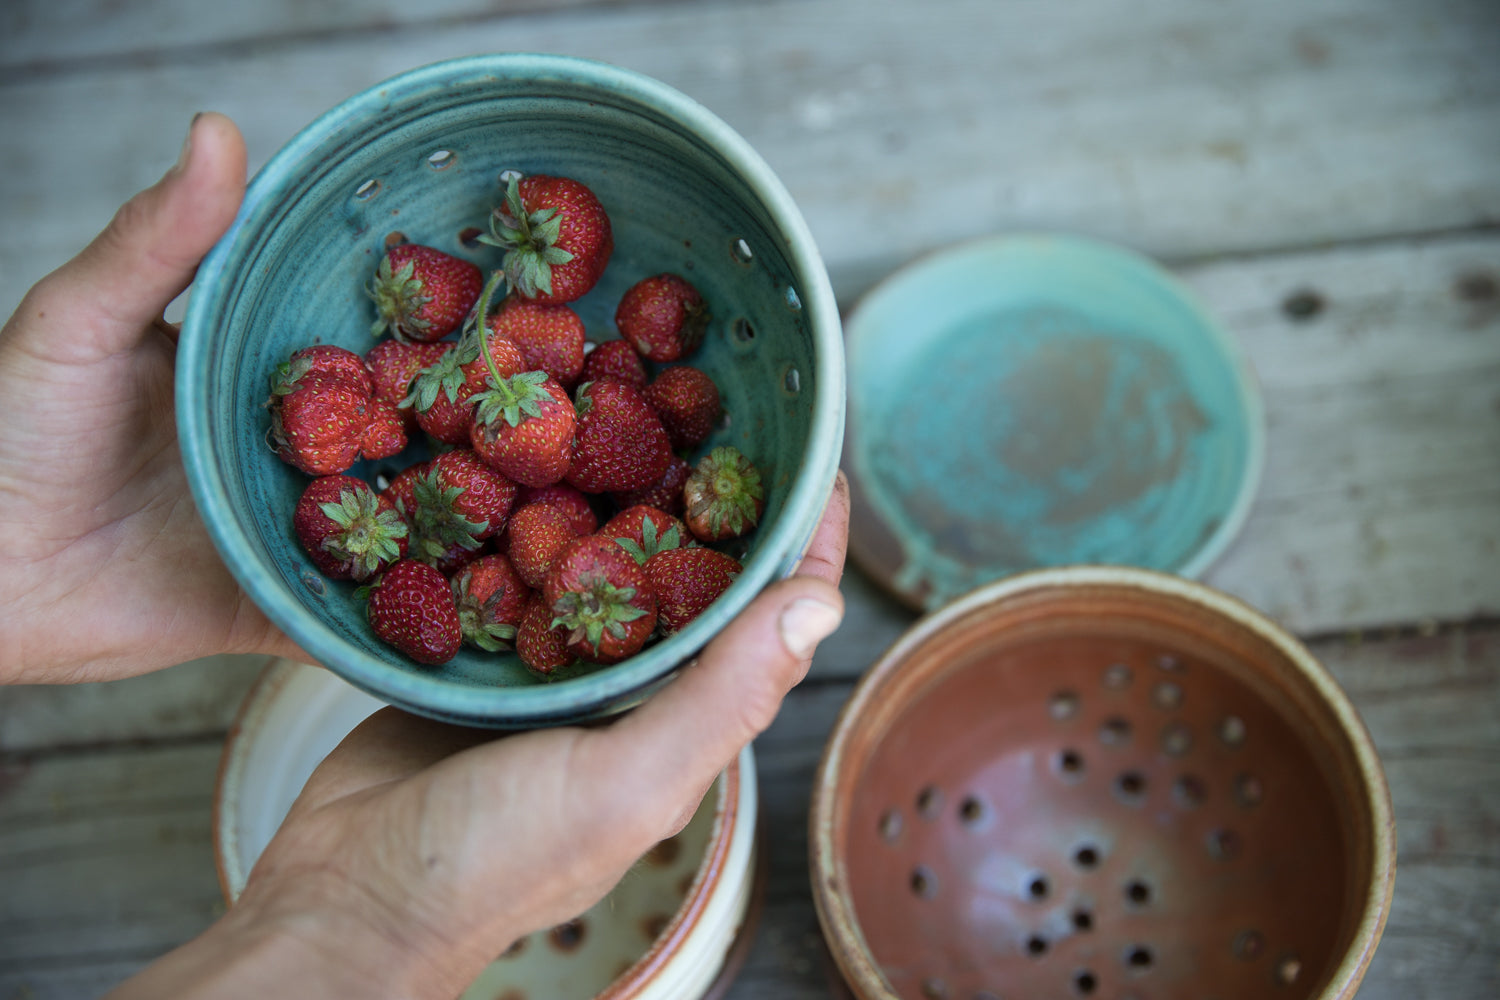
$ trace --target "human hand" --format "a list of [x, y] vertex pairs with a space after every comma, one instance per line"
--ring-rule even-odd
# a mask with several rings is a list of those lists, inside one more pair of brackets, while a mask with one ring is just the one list
[[132, 198], [85, 251], [34, 286], [0, 333], [0, 397], [6, 401], [7, 425], [0, 442], [0, 625], [0, 682], [74, 682], [123, 677], [213, 653], [262, 651], [297, 656], [298, 651], [241, 591], [220, 560], [191, 500], [179, 454], [173, 410], [174, 329], [160, 318], [165, 307], [189, 285], [199, 260], [230, 226], [244, 193], [246, 164], [245, 144], [233, 123], [219, 114], [196, 117], [180, 160], [157, 185]]
[[804, 677], [816, 644], [838, 626], [849, 505], [847, 486], [842, 474], [797, 576], [768, 587], [677, 678], [640, 708], [604, 727], [555, 729], [498, 737], [384, 710], [356, 729], [318, 769], [250, 875], [244, 894], [219, 924], [122, 987], [116, 998], [277, 994], [454, 998], [515, 938], [574, 917], [599, 900], [643, 853], [687, 824], [713, 781], [747, 743], [771, 723], [786, 692]]

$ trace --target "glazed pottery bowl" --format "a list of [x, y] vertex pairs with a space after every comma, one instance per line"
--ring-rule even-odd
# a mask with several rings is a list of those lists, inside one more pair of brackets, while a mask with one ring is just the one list
[[[757, 796], [754, 758], [748, 747], [719, 779], [682, 832], [651, 850], [604, 900], [572, 922], [521, 940], [489, 966], [463, 996], [465, 1000], [516, 1000], [526, 997], [554, 1000], [690, 1000], [718, 994], [736, 972], [751, 939], [752, 903], [757, 887]], [[215, 848], [222, 888], [229, 903], [238, 897], [255, 862], [276, 831], [313, 770], [334, 746], [382, 704], [324, 670], [280, 660], [265, 671], [244, 703], [224, 749], [215, 800]]]
[[[177, 362], [177, 407], [183, 453], [195, 499], [222, 557], [254, 601], [313, 658], [382, 700], [430, 717], [476, 725], [520, 727], [561, 723], [609, 714], [637, 703], [729, 621], [768, 582], [788, 572], [804, 549], [831, 489], [842, 438], [844, 389], [840, 321], [823, 265], [800, 214], [778, 179], [743, 139], [694, 101], [649, 78], [601, 64], [550, 55], [493, 55], [440, 63], [396, 77], [342, 103], [299, 133], [254, 177], [235, 225], [201, 266], [185, 319]], [[592, 187], [611, 218], [615, 248], [601, 282], [575, 305], [593, 340], [613, 338], [613, 310], [626, 288], [664, 270], [683, 274], [701, 290], [713, 314], [703, 347], [691, 359], [719, 385], [727, 418], [704, 445], [735, 444], [758, 466], [767, 490], [765, 513], [744, 554], [745, 570], [725, 596], [688, 628], [620, 665], [544, 684], [514, 657], [466, 649], [442, 668], [421, 667], [375, 639], [352, 585], [322, 579], [294, 538], [290, 513], [309, 479], [278, 459], [266, 444], [268, 377], [292, 351], [318, 340], [365, 353], [374, 310], [363, 290], [389, 241], [421, 242], [494, 268], [498, 254], [473, 240], [501, 199], [507, 172], [566, 174]], [[371, 481], [425, 455], [415, 446], [397, 460], [357, 464], [350, 473]]]
[[835, 727], [816, 779], [811, 824], [814, 898], [832, 951], [849, 986], [859, 998], [1111, 997], [1346, 998], [1353, 996], [1380, 938], [1394, 883], [1395, 841], [1391, 805], [1381, 767], [1362, 724], [1339, 688], [1301, 644], [1257, 612], [1202, 585], [1134, 568], [1066, 568], [1032, 572], [981, 588], [916, 624], [863, 678]]
[[855, 494], [850, 552], [872, 577], [913, 608], [933, 609], [987, 581], [1038, 567], [1081, 564], [1131, 565], [1194, 577], [1225, 549], [1246, 518], [1262, 468], [1264, 408], [1244, 353], [1181, 282], [1144, 256], [1074, 235], [1015, 234], [974, 240], [933, 253], [896, 272], [861, 299], [848, 322], [849, 428], [844, 465]]

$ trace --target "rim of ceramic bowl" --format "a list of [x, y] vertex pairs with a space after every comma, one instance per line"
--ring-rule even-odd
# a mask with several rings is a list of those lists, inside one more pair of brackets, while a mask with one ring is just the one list
[[1369, 805], [1370, 864], [1361, 877], [1366, 886], [1353, 937], [1318, 996], [1322, 1000], [1352, 998], [1374, 954], [1389, 912], [1396, 867], [1395, 827], [1389, 790], [1380, 761], [1364, 724], [1341, 688], [1299, 640], [1248, 604], [1205, 585], [1158, 571], [1112, 566], [1073, 566], [1029, 571], [986, 584], [914, 623], [866, 672], [838, 716], [816, 772], [809, 821], [811, 884], [816, 911], [836, 964], [848, 987], [862, 1000], [898, 1000], [865, 941], [855, 911], [841, 852], [835, 840], [839, 796], [853, 739], [863, 730], [888, 724], [903, 707], [888, 695], [914, 652], [936, 636], [980, 610], [1027, 594], [1072, 587], [1100, 587], [1147, 592], [1208, 611], [1247, 631], [1275, 649], [1334, 717], [1352, 756], [1363, 799]]
[[[256, 604], [310, 656], [366, 692], [430, 717], [474, 725], [522, 727], [568, 722], [620, 711], [639, 703], [712, 638], [769, 583], [792, 572], [811, 539], [831, 492], [842, 448], [845, 390], [841, 320], [826, 269], [802, 214], [776, 174], [742, 136], [696, 101], [652, 77], [597, 61], [549, 54], [509, 53], [466, 57], [430, 64], [380, 82], [324, 113], [291, 139], [254, 175], [233, 225], [200, 265], [183, 325], [177, 356], [176, 408], [182, 454], [194, 500], [224, 563]], [[232, 510], [208, 411], [208, 379], [201, 377], [229, 281], [251, 248], [242, 244], [241, 234], [260, 232], [281, 191], [296, 180], [324, 143], [349, 142], [352, 124], [375, 120], [420, 94], [519, 81], [552, 81], [561, 87], [594, 89], [626, 104], [666, 116], [743, 178], [761, 202], [779, 236], [798, 288], [815, 355], [815, 391], [806, 448], [776, 522], [761, 527], [758, 553], [723, 596], [683, 630], [620, 664], [557, 684], [489, 688], [437, 679], [352, 647], [305, 606], [278, 575], [264, 570], [246, 528], [224, 512]]]
[[[722, 955], [712, 954], [714, 983], [738, 970], [730, 967], [731, 954], [749, 928], [758, 866], [764, 866], [764, 853], [759, 842], [758, 785], [753, 751], [747, 745], [714, 783], [714, 817], [706, 848], [680, 905], [646, 952], [606, 987], [597, 1000], [632, 1000], [665, 976], [688, 942], [701, 933], [713, 932], [728, 919], [732, 932], [723, 941]], [[239, 871], [241, 861], [233, 832], [239, 823], [239, 791], [253, 744], [290, 683], [304, 671], [322, 669], [287, 659], [278, 659], [261, 671], [246, 694], [229, 729], [219, 761], [213, 799], [212, 834], [217, 877], [226, 905], [235, 903], [234, 882], [243, 883], [250, 871]], [[734, 889], [737, 898], [725, 898], [725, 889]], [[743, 885], [731, 878], [737, 872]]]
[[[902, 289], [924, 272], [945, 267], [949, 260], [1000, 250], [1015, 252], [1037, 251], [1053, 247], [1085, 252], [1137, 270], [1176, 298], [1234, 370], [1247, 433], [1245, 459], [1237, 492], [1222, 519], [1178, 565], [1161, 571], [1195, 579], [1210, 567], [1238, 536], [1248, 518], [1263, 476], [1266, 446], [1266, 412], [1258, 378], [1243, 345], [1231, 335], [1192, 287], [1149, 255], [1126, 246], [1073, 233], [1038, 230], [1021, 230], [975, 237], [920, 254], [875, 283], [859, 296], [846, 324], [846, 354], [857, 352], [870, 315], [882, 308], [882, 299], [903, 294]], [[885, 567], [869, 553], [859, 533], [851, 534], [850, 555], [882, 590], [919, 614], [933, 610], [908, 591], [898, 587]], [[858, 453], [859, 426], [851, 426], [845, 435], [850, 459], [844, 463], [853, 491], [869, 495], [869, 477], [863, 475]]]

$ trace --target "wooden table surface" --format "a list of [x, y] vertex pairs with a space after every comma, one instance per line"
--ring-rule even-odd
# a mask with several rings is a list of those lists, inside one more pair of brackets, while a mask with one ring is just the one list
[[[828, 0], [648, 3], [524, 0], [337, 0], [207, 4], [186, 0], [9, 0], [0, 12], [0, 273], [0, 315], [8, 314], [27, 284], [80, 248], [124, 199], [170, 165], [194, 110], [221, 109], [241, 123], [256, 167], [314, 115], [381, 78], [440, 58], [485, 51], [555, 51], [600, 58], [654, 75], [698, 99], [744, 134], [780, 174], [807, 216], [846, 308], [870, 282], [918, 253], [961, 238], [1017, 229], [1070, 230], [1122, 242], [1162, 258], [1196, 288], [1250, 354], [1263, 386], [1269, 415], [1268, 466], [1248, 525], [1205, 579], [1267, 611], [1308, 640], [1363, 713], [1388, 772], [1399, 827], [1400, 867], [1390, 920], [1362, 994], [1365, 998], [1475, 998], [1500, 996], [1500, 229], [1500, 4], [1483, 0], [1081, 0], [1051, 2]], [[213, 658], [120, 684], [0, 690], [0, 1000], [94, 996], [208, 924], [222, 910], [212, 862], [209, 807], [222, 739], [236, 705], [262, 664], [257, 658]], [[912, 619], [851, 571], [848, 620], [757, 748], [772, 864], [765, 918], [733, 998], [828, 996], [807, 881], [805, 826], [810, 778], [829, 726], [859, 674]]]

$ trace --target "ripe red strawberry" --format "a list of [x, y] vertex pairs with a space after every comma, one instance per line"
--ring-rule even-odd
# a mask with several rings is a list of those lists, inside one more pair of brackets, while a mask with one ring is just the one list
[[512, 287], [524, 297], [552, 305], [573, 301], [590, 290], [602, 274], [614, 247], [610, 224], [602, 205], [586, 186], [568, 178], [532, 175], [509, 182], [504, 205], [491, 214], [491, 235], [479, 237], [481, 241], [507, 250], [502, 265]]
[[467, 566], [452, 579], [451, 585], [465, 641], [487, 651], [494, 652], [510, 648], [532, 594], [504, 555], [492, 554], [480, 558]]
[[458, 449], [437, 456], [416, 480], [413, 490], [416, 511], [411, 515], [416, 537], [413, 555], [430, 563], [439, 560], [455, 545], [471, 550], [478, 549], [479, 543], [503, 530], [515, 497], [515, 485], [467, 449]]
[[686, 509], [683, 494], [684, 486], [693, 468], [689, 464], [674, 454], [666, 471], [657, 482], [640, 490], [612, 493], [611, 496], [617, 506], [623, 509], [638, 505], [650, 506], [680, 518]]
[[684, 486], [685, 520], [690, 530], [702, 541], [712, 542], [740, 536], [754, 528], [764, 510], [764, 494], [758, 469], [737, 449], [730, 446], [716, 447], [700, 460]]
[[414, 520], [416, 510], [415, 489], [418, 478], [427, 471], [430, 462], [417, 462], [399, 472], [389, 483], [380, 495], [390, 500], [394, 507], [409, 524]]
[[544, 304], [513, 294], [504, 300], [488, 321], [489, 328], [495, 333], [509, 339], [520, 348], [527, 370], [542, 370], [567, 390], [576, 384], [584, 364], [585, 327], [581, 318], [569, 306]]
[[712, 379], [699, 369], [684, 364], [663, 370], [645, 390], [645, 398], [658, 414], [674, 448], [679, 449], [693, 448], [708, 437], [719, 418], [721, 407], [719, 391]]
[[638, 505], [622, 511], [609, 520], [599, 534], [616, 541], [642, 565], [659, 552], [676, 548], [691, 541], [691, 537], [683, 523], [673, 516], [648, 506]]
[[563, 483], [558, 483], [549, 486], [539, 487], [521, 487], [516, 498], [516, 509], [534, 503], [546, 503], [558, 508], [570, 519], [576, 534], [580, 536], [592, 534], [599, 528], [597, 516], [587, 497], [575, 488]]
[[414, 244], [400, 244], [389, 249], [383, 257], [369, 291], [375, 302], [378, 315], [371, 332], [378, 337], [388, 330], [398, 339], [428, 342], [439, 340], [458, 328], [478, 298], [483, 282], [482, 272], [474, 264], [430, 247]]
[[368, 619], [377, 636], [420, 663], [435, 665], [445, 663], [458, 653], [462, 640], [462, 629], [448, 580], [434, 568], [416, 560], [406, 559], [394, 563], [369, 589], [367, 612]]
[[567, 650], [582, 659], [603, 664], [616, 663], [640, 650], [656, 626], [656, 601], [642, 567], [612, 539], [596, 535], [573, 540], [559, 555], [544, 585], [544, 597], [554, 616], [552, 624], [567, 631]]
[[648, 382], [648, 376], [642, 358], [629, 343], [623, 340], [611, 340], [598, 345], [586, 355], [580, 379], [584, 381], [593, 381], [605, 376], [611, 376], [643, 390]]
[[[482, 358], [477, 338], [471, 338], [447, 350], [437, 363], [425, 370], [413, 381], [411, 390], [404, 404], [415, 410], [417, 423], [424, 431], [445, 444], [469, 445], [474, 396], [486, 389], [490, 373]], [[507, 339], [491, 335], [488, 341], [491, 356], [503, 378], [525, 371], [524, 360], [518, 347]]]
[[370, 408], [372, 381], [362, 359], [341, 349], [325, 345], [297, 351], [272, 374], [272, 394], [266, 405], [271, 411], [270, 442], [280, 458], [311, 475], [320, 476], [342, 472], [356, 461], [371, 420]]
[[361, 439], [360, 448], [364, 457], [370, 459], [381, 459], [390, 457], [404, 450], [408, 442], [405, 418], [402, 411], [392, 404], [380, 398], [372, 398], [368, 406], [369, 423]]
[[568, 482], [582, 491], [591, 493], [634, 490], [649, 486], [663, 475], [672, 458], [671, 446], [661, 422], [639, 391], [627, 384], [611, 378], [604, 378], [579, 387], [576, 403], [578, 417], [571, 464], [566, 477]]
[[364, 580], [405, 556], [408, 545], [408, 526], [389, 500], [359, 479], [344, 475], [330, 475], [313, 480], [305, 489], [295, 508], [293, 524], [297, 537], [317, 568], [330, 578]]
[[[406, 343], [392, 338], [381, 341], [363, 356], [372, 376], [375, 397], [399, 406], [409, 393], [411, 383], [420, 371], [437, 363], [450, 346], [445, 343]], [[408, 430], [415, 427], [415, 413], [409, 408], [400, 410]]]
[[661, 274], [641, 280], [624, 294], [616, 310], [615, 321], [622, 338], [630, 343], [640, 355], [657, 362], [671, 362], [692, 354], [701, 342], [710, 317], [704, 300], [694, 286], [675, 274]]
[[645, 565], [645, 573], [658, 602], [658, 625], [663, 634], [670, 635], [685, 627], [726, 591], [743, 569], [739, 561], [728, 555], [710, 548], [694, 547], [670, 549], [656, 554]]
[[521, 372], [497, 383], [491, 379], [486, 390], [475, 396], [469, 440], [482, 459], [517, 482], [529, 486], [548, 486], [561, 480], [571, 464], [576, 421], [573, 405], [565, 390], [542, 371]]
[[559, 553], [578, 536], [570, 519], [559, 509], [549, 504], [533, 504], [517, 510], [511, 518], [506, 538], [506, 547], [512, 564], [524, 582], [535, 588], [542, 587]]
[[576, 658], [567, 648], [564, 630], [552, 626], [552, 611], [539, 594], [534, 594], [526, 608], [516, 638], [516, 650], [523, 663], [529, 668], [540, 675], [547, 676], [575, 662]]
[[477, 548], [467, 548], [461, 544], [455, 544], [440, 556], [435, 559], [422, 560], [431, 565], [447, 578], [451, 578], [469, 565], [486, 555], [493, 553], [493, 540], [483, 540]]

